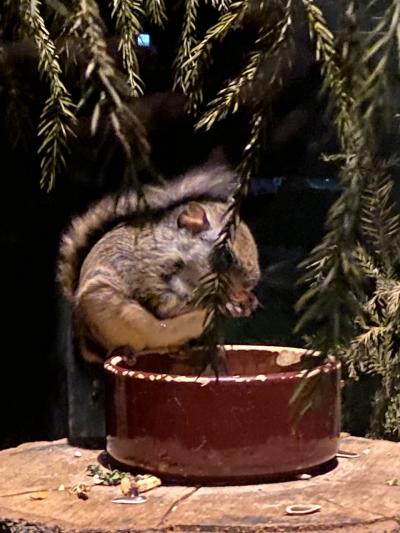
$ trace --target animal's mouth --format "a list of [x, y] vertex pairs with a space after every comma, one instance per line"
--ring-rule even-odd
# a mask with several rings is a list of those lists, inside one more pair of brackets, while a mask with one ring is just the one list
[[238, 317], [247, 317], [251, 315], [255, 311], [259, 305], [259, 302], [257, 298], [254, 293], [249, 290], [239, 290], [231, 293], [230, 300], [225, 307], [227, 316]]

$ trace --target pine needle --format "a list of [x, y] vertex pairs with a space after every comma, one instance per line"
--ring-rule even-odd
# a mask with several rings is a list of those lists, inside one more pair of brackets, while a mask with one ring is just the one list
[[39, 73], [48, 80], [50, 88], [50, 94], [46, 101], [40, 119], [38, 133], [40, 144], [38, 152], [41, 156], [41, 169], [42, 173], [40, 183], [41, 187], [45, 188], [49, 191], [54, 188], [56, 178], [60, 171], [65, 165], [65, 157], [67, 150], [67, 140], [73, 131], [73, 127], [76, 121], [75, 108], [70, 95], [61, 78], [61, 69], [58, 56], [55, 47], [40, 11], [41, 4], [40, 0], [21, 0], [20, 7], [20, 14], [25, 32], [34, 39], [39, 53]]

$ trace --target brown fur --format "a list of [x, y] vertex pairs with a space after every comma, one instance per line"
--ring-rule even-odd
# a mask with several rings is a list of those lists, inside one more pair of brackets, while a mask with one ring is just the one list
[[[135, 190], [119, 196], [108, 196], [96, 203], [82, 216], [75, 218], [72, 222], [70, 227], [63, 237], [61, 245], [58, 278], [62, 286], [65, 295], [72, 301], [78, 283], [80, 268], [86, 254], [97, 241], [108, 231], [119, 223], [132, 219], [138, 220], [140, 212], [140, 200]], [[192, 200], [203, 199], [219, 200], [224, 202], [229, 200], [234, 191], [236, 180], [234, 174], [221, 165], [217, 166], [204, 165], [164, 185], [144, 187], [142, 192], [145, 200], [147, 211], [151, 217], [175, 206]]]
[[[62, 243], [59, 278], [65, 293], [72, 303], [82, 352], [86, 359], [91, 360], [120, 346], [128, 346], [135, 352], [152, 349], [173, 349], [202, 334], [205, 311], [193, 307], [193, 297], [202, 277], [210, 271], [210, 254], [224, 222], [225, 214], [231, 200], [234, 182], [234, 176], [223, 168], [203, 168], [162, 187], [147, 188], [144, 192], [149, 211], [140, 217], [137, 209], [138, 199], [135, 193], [127, 193], [118, 199], [106, 198], [95, 205], [85, 214], [73, 222]], [[257, 248], [249, 230], [242, 221], [237, 230], [232, 251], [234, 259], [228, 269], [232, 284], [232, 305], [226, 308], [233, 316], [248, 314], [256, 304], [251, 298], [245, 299], [259, 279]], [[88, 341], [101, 348], [94, 352]], [[101, 237], [92, 245], [93, 235]], [[101, 236], [101, 228], [105, 228], [105, 233]]]

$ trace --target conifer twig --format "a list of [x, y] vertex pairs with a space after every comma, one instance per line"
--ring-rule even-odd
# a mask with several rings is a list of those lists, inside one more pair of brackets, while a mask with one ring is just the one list
[[41, 158], [41, 168], [42, 172], [40, 184], [49, 191], [53, 189], [56, 178], [61, 168], [65, 166], [65, 156], [67, 148], [67, 139], [72, 134], [75, 121], [75, 108], [70, 95], [61, 78], [61, 69], [58, 56], [55, 47], [40, 11], [41, 0], [21, 0], [20, 7], [20, 14], [22, 18], [24, 31], [34, 39], [39, 53], [39, 70], [42, 76], [48, 79], [50, 87], [50, 94], [45, 103], [40, 119], [38, 134], [40, 142], [39, 151]]

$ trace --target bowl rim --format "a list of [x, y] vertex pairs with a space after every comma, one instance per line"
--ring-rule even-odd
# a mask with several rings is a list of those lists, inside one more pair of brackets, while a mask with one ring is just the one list
[[[150, 381], [163, 381], [179, 383], [190, 383], [199, 384], [203, 386], [212, 383], [234, 383], [265, 382], [265, 381], [272, 382], [294, 380], [299, 380], [305, 376], [307, 372], [306, 370], [293, 370], [271, 373], [265, 373], [243, 376], [239, 375], [229, 376], [193, 376], [177, 374], [144, 371], [142, 370], [130, 370], [120, 365], [123, 357], [116, 355], [105, 360], [104, 364], [104, 368], [108, 373], [129, 379], [136, 379]], [[279, 351], [309, 352], [314, 356], [320, 355], [320, 352], [304, 348], [282, 346], [258, 345], [224, 344], [224, 348], [229, 351], [261, 350], [270, 352]], [[331, 355], [328, 355], [328, 360], [323, 364], [318, 365], [309, 372], [307, 377], [311, 377], [322, 371], [325, 373], [338, 371], [341, 367], [341, 362]], [[153, 350], [141, 355], [141, 357], [152, 354], [157, 354], [157, 350]]]

